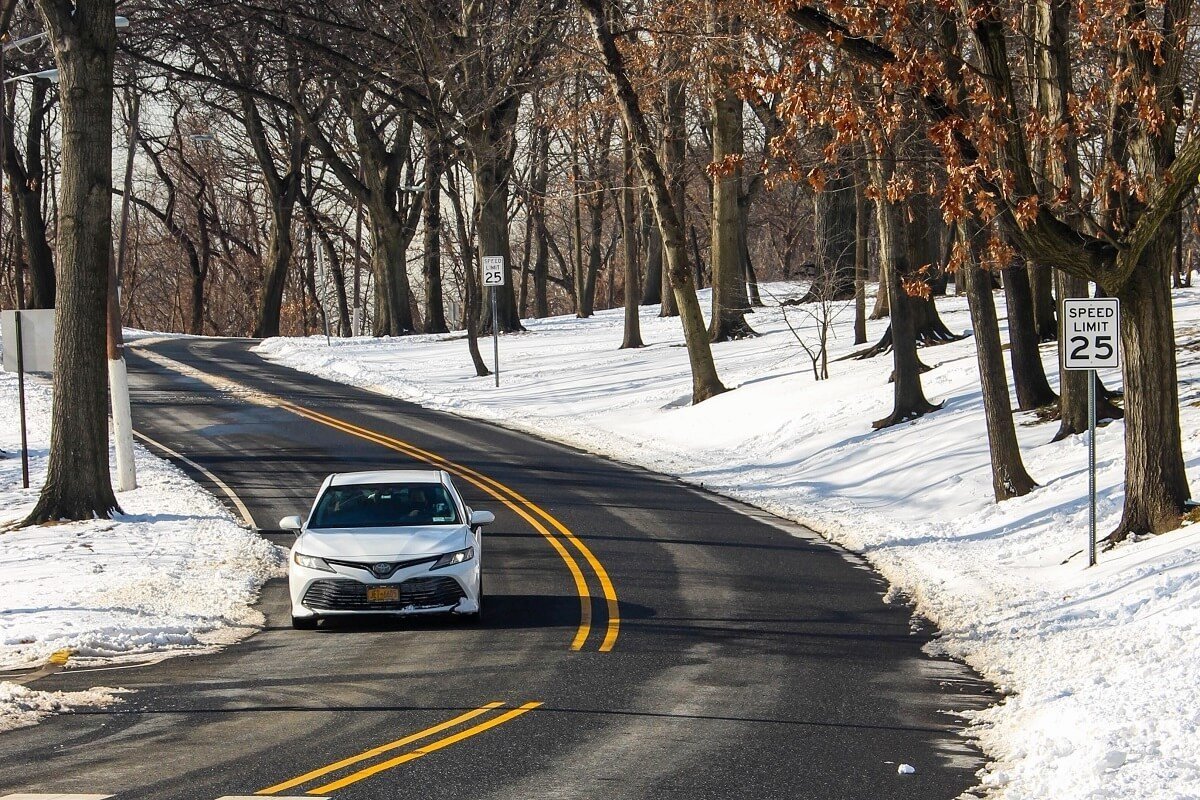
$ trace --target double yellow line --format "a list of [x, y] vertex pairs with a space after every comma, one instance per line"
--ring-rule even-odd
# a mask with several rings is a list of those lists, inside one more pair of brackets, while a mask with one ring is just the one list
[[[305, 791], [310, 795], [326, 795], [379, 773], [415, 760], [504, 724], [542, 705], [542, 702], [527, 702], [460, 731], [435, 740], [402, 754], [373, 764], [340, 778]], [[489, 703], [418, 732], [311, 771], [256, 792], [256, 795], [268, 796], [312, 782], [334, 773], [367, 761], [452, 729], [503, 707], [505, 703], [497, 701]]]
[[278, 398], [273, 398], [277, 406], [294, 414], [404, 454], [461, 478], [505, 505], [521, 517], [544, 537], [565, 563], [572, 576], [580, 602], [580, 623], [571, 645], [572, 650], [582, 650], [593, 627], [592, 595], [580, 563], [552, 530], [573, 546], [592, 570], [604, 600], [607, 614], [603, 638], [598, 648], [599, 652], [610, 652], [617, 641], [620, 625], [619, 606], [615, 590], [606, 570], [587, 545], [551, 514], [513, 489], [481, 473], [411, 444]]

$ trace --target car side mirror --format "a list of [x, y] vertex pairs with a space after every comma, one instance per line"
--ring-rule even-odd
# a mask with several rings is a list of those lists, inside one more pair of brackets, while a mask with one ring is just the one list
[[489, 511], [471, 511], [469, 522], [471, 527], [478, 527], [490, 524], [495, 521], [495, 515]]
[[302, 528], [302, 521], [299, 515], [292, 515], [282, 518], [279, 522], [280, 529], [287, 531], [291, 531], [299, 533]]

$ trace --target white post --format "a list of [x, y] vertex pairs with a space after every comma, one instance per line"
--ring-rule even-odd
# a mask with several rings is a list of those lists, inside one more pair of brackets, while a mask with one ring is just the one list
[[133, 443], [133, 435], [126, 364], [125, 359], [121, 358], [108, 360], [108, 367], [117, 467], [117, 490], [122, 492], [132, 490], [137, 488]]
[[107, 355], [114, 442], [117, 464], [117, 490], [122, 492], [137, 489], [127, 372], [124, 351], [120, 304], [121, 298], [120, 290], [127, 250], [130, 205], [133, 189], [132, 177], [136, 150], [140, 101], [140, 94], [135, 83], [130, 98], [130, 120], [117, 253], [115, 259], [110, 259], [107, 325]]

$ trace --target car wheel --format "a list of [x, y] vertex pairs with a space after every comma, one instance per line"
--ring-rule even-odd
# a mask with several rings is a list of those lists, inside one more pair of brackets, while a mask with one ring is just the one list
[[484, 602], [483, 579], [481, 574], [479, 579], [477, 596], [478, 600], [478, 611], [468, 614], [461, 615], [465, 623], [472, 625], [478, 625], [482, 623]]
[[291, 616], [291, 622], [293, 629], [300, 630], [313, 630], [317, 629], [319, 621], [319, 617], [315, 616], [307, 617], [301, 617]]

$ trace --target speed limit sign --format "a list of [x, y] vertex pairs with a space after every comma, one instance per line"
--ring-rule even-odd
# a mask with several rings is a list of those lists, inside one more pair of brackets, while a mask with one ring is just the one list
[[1119, 367], [1119, 301], [1114, 298], [1071, 298], [1063, 300], [1063, 337], [1062, 355], [1064, 369], [1071, 370], [1115, 369]]
[[495, 287], [505, 285], [505, 269], [504, 258], [501, 256], [486, 256], [482, 258], [483, 286], [488, 287]]

